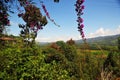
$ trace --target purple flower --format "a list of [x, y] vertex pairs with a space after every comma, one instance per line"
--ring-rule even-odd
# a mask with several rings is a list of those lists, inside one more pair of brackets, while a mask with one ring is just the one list
[[83, 30], [81, 30], [81, 35], [84, 34]]
[[38, 29], [43, 29], [42, 26], [38, 25], [37, 28]]
[[81, 7], [82, 11], [85, 7], [83, 4]]
[[32, 23], [31, 21], [30, 26], [32, 29], [35, 25], [35, 23], [33, 22]]
[[85, 0], [82, 0], [82, 2], [85, 2]]
[[50, 13], [46, 12], [46, 16], [49, 18], [50, 18], [49, 14]]
[[7, 23], [8, 27], [10, 25], [10, 21], [8, 19]]
[[42, 7], [45, 13], [47, 13], [47, 10], [44, 4], [42, 4]]
[[80, 27], [80, 29], [84, 28], [84, 24], [81, 24]]
[[85, 0], [77, 0], [77, 3], [81, 5]]
[[5, 20], [7, 17], [7, 15], [4, 15]]
[[85, 36], [83, 32], [82, 37], [83, 39]]
[[26, 2], [27, 6], [29, 3], [27, 0]]
[[83, 19], [80, 17], [79, 16], [77, 22], [82, 23], [83, 23]]
[[22, 17], [23, 15], [23, 13], [19, 14], [18, 13], [18, 17]]
[[83, 18], [81, 18], [81, 15], [83, 15], [83, 12], [82, 12], [85, 7], [85, 6], [81, 4], [83, 4], [85, 0], [77, 0], [75, 6], [76, 6], [75, 11], [77, 12], [78, 20], [77, 18], [78, 26], [78, 31], [79, 31], [81, 36], [84, 41], [85, 39], [85, 37], [83, 29], [84, 28], [84, 24], [80, 24], [83, 23]]

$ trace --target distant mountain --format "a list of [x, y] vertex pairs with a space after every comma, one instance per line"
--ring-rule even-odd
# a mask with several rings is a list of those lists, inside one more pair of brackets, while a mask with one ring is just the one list
[[[94, 43], [106, 45], [112, 45], [110, 46], [114, 45], [112, 46], [117, 45], [117, 38], [120, 37], [120, 34], [117, 35], [107, 36], [103, 36], [92, 38], [88, 38], [87, 41], [89, 44], [94, 44]], [[76, 40], [76, 44], [79, 44], [83, 42], [82, 40]]]
[[41, 45], [41, 46], [51, 44], [48, 42], [36, 42]]

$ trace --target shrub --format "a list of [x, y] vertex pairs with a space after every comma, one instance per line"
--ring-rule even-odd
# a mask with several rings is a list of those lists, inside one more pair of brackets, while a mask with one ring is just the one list
[[61, 80], [65, 79], [66, 80], [70, 80], [70, 78], [68, 74], [67, 70], [64, 69], [60, 66], [62, 65], [58, 63], [54, 60], [50, 63], [45, 63], [45, 55], [41, 53], [41, 52], [40, 48], [36, 47], [32, 47], [34, 48], [26, 47], [28, 48], [13, 48], [15, 49], [11, 48], [7, 48], [4, 50], [0, 52], [0, 58], [2, 61], [2, 62], [0, 61], [1, 65], [0, 63], [0, 79], [3, 80], [3, 79], [6, 80]]

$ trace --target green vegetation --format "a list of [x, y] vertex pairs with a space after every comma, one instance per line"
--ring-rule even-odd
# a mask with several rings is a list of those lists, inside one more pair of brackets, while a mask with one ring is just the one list
[[23, 39], [19, 37], [14, 37], [16, 36], [12, 37], [16, 40], [14, 43], [10, 43], [13, 41], [2, 41], [6, 44], [4, 45], [0, 44], [1, 46], [0, 51], [0, 79], [3, 80], [104, 80], [108, 78], [113, 80], [120, 76], [120, 52], [118, 51], [113, 50], [113, 53], [112, 51], [104, 50], [89, 50], [81, 49], [74, 44], [68, 44], [62, 41], [59, 41], [55, 43], [44, 46], [42, 46], [35, 44], [31, 46], [29, 45], [24, 44]]
[[19, 48], [19, 45], [13, 48], [12, 47], [6, 47], [6, 49], [3, 49], [0, 53], [0, 79], [3, 80], [52, 80], [50, 79], [55, 80], [60, 80], [64, 79], [69, 80], [70, 77], [68, 76], [68, 72], [60, 66], [60, 63], [57, 63], [55, 60], [50, 63], [49, 64], [45, 62], [45, 58], [46, 58], [44, 54], [42, 54], [42, 50], [39, 48], [41, 47], [35, 46], [31, 48], [30, 47], [24, 48]]
[[[100, 48], [107, 51], [113, 51], [114, 49], [114, 51], [118, 50], [120, 42], [118, 41], [120, 41], [119, 38], [120, 34], [117, 35], [109, 36], [100, 37], [92, 38], [87, 39], [87, 43], [88, 43], [91, 50], [100, 50]], [[78, 47], [82, 49], [84, 45], [82, 45], [82, 41], [78, 40], [77, 42], [76, 40], [76, 45], [77, 43]]]

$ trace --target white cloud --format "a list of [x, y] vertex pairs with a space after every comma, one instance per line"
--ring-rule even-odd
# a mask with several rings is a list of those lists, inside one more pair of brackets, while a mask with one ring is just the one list
[[[76, 37], [76, 35], [72, 35], [66, 36], [67, 35], [59, 36], [54, 36], [50, 37], [38, 36], [36, 39], [36, 41], [41, 42], [54, 42], [62, 40], [62, 41], [66, 41], [72, 38], [73, 40], [77, 40], [81, 39], [81, 37], [78, 33]], [[120, 26], [118, 27], [117, 28], [113, 30], [102, 28], [103, 27], [100, 28], [94, 32], [88, 34], [88, 36], [86, 33], [86, 38], [91, 38], [100, 36], [104, 36], [113, 35], [120, 34]]]
[[62, 37], [64, 38], [60, 37], [46, 37], [48, 38], [42, 37], [38, 37], [37, 36], [36, 41], [41, 42], [57, 42], [55, 41], [65, 40], [67, 38]]
[[104, 36], [113, 35], [120, 34], [120, 26], [118, 27], [117, 28], [117, 29], [112, 30], [108, 29], [100, 28], [94, 32], [87, 35], [87, 38], [91, 38], [100, 36]]
[[46, 37], [48, 38], [38, 36], [36, 39], [36, 41], [41, 42], [51, 42], [62, 41], [66, 41], [72, 38], [73, 40], [77, 40], [81, 38], [80, 37], [78, 34], [78, 37], [67, 36], [63, 36], [53, 37]]

